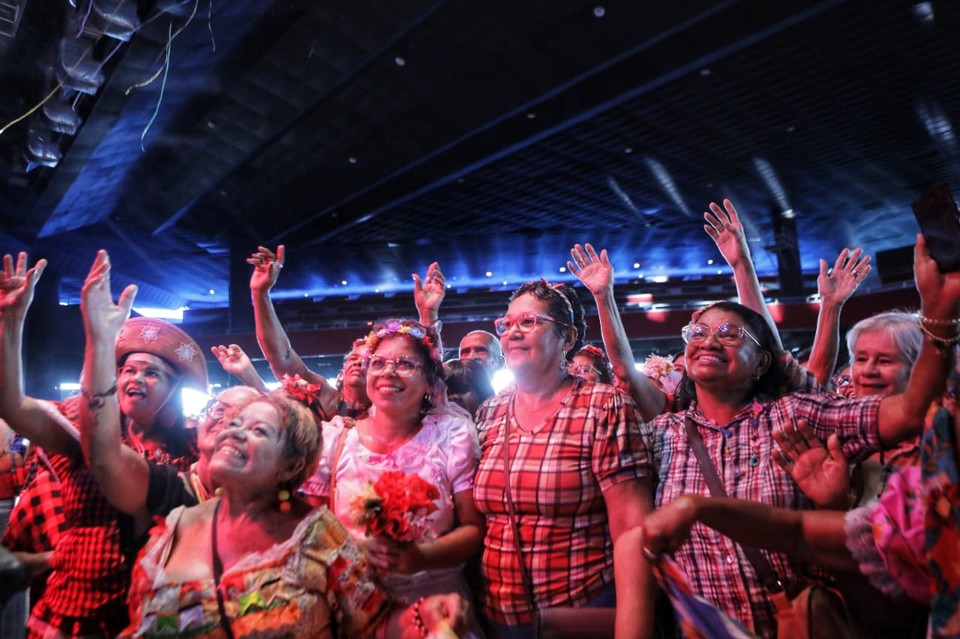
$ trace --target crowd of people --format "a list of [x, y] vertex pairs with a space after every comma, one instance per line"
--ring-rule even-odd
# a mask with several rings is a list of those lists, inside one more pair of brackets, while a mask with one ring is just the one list
[[[736, 208], [729, 200], [710, 204], [703, 227], [733, 271], [739, 299], [698, 309], [682, 331], [683, 353], [637, 363], [614, 296], [615, 272], [606, 251], [576, 244], [567, 265], [595, 302], [600, 336], [587, 344], [585, 310], [575, 287], [539, 279], [519, 286], [491, 328], [464, 335], [455, 357], [445, 362], [440, 311], [448, 288], [439, 263], [413, 277], [416, 318], [383, 319], [357, 337], [335, 381], [310, 370], [290, 344], [270, 297], [286, 262], [283, 247], [253, 252], [250, 285], [258, 343], [279, 385], [272, 391], [237, 344], [213, 347], [215, 360], [242, 383], [215, 396], [202, 416], [184, 417], [181, 389], [208, 391], [206, 357], [194, 339], [167, 321], [130, 316], [137, 289], [111, 290], [109, 255], [98, 252], [80, 295], [86, 348], [79, 396], [60, 402], [29, 397], [23, 389], [22, 333], [44, 259], [31, 266], [25, 254], [4, 257], [0, 288], [0, 473], [15, 479], [0, 484], [0, 527], [8, 528], [2, 542], [29, 568], [35, 584], [3, 612], [20, 616], [29, 637], [533, 637], [540, 612], [559, 607], [607, 609], [620, 639], [694, 631], [656, 598], [667, 566], [682, 572], [693, 594], [738, 623], [745, 636], [775, 637], [784, 622], [780, 604], [812, 584], [842, 593], [856, 637], [960, 636], [960, 516], [957, 355], [960, 338], [960, 273], [941, 272], [918, 235], [914, 263], [920, 310], [886, 312], [857, 323], [847, 333], [848, 364], [838, 372], [842, 310], [872, 267], [859, 248], [819, 264], [820, 311], [810, 357], [802, 363], [787, 353], [766, 307]], [[513, 382], [496, 394], [490, 379], [505, 366]]]

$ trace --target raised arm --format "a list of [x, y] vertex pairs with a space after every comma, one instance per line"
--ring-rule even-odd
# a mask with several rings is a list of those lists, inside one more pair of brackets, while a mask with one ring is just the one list
[[733, 270], [739, 299], [741, 304], [762, 315], [770, 327], [775, 337], [778, 349], [782, 350], [782, 345], [777, 327], [767, 308], [745, 236], [744, 230], [735, 207], [729, 199], [723, 199], [723, 207], [711, 201], [708, 211], [704, 213], [705, 224], [703, 228], [714, 241], [724, 258]]
[[414, 281], [414, 299], [420, 323], [426, 325], [434, 325], [439, 317], [439, 309], [445, 296], [446, 289], [445, 284], [445, 278], [437, 262], [433, 262], [429, 265], [426, 276], [422, 281], [417, 273], [411, 274]]
[[648, 420], [663, 412], [666, 405], [666, 397], [647, 376], [638, 370], [614, 296], [613, 269], [605, 248], [598, 255], [591, 244], [584, 245], [576, 244], [571, 251], [572, 261], [567, 262], [568, 267], [593, 295], [597, 305], [603, 343], [615, 375], [627, 384], [631, 395], [639, 409], [643, 419]]
[[80, 413], [81, 441], [85, 458], [104, 495], [119, 510], [144, 517], [149, 479], [148, 463], [131, 448], [122, 444], [121, 419], [117, 390], [116, 339], [124, 323], [128, 319], [137, 290], [136, 285], [130, 285], [122, 292], [118, 301], [114, 304], [110, 284], [110, 260], [106, 251], [100, 250], [81, 290], [81, 308], [86, 338], [84, 368], [81, 380], [82, 403]]
[[284, 245], [278, 245], [276, 255], [269, 249], [262, 246], [246, 261], [254, 266], [250, 282], [257, 340], [276, 378], [281, 379], [284, 374], [292, 376], [297, 375], [311, 383], [320, 385], [322, 389], [321, 393], [337, 393], [336, 389], [322, 376], [310, 370], [292, 347], [288, 337], [281, 324], [270, 297], [270, 292], [275, 284], [284, 265], [285, 249]]
[[922, 235], [918, 235], [914, 253], [914, 271], [916, 285], [921, 297], [920, 326], [925, 335], [920, 352], [912, 370], [906, 390], [902, 393], [884, 398], [880, 404], [879, 419], [879, 433], [881, 445], [886, 449], [902, 441], [917, 436], [922, 432], [925, 414], [931, 402], [939, 398], [945, 390], [947, 377], [954, 364], [954, 349], [960, 338], [960, 272], [941, 273], [936, 262], [928, 253], [925, 240]]
[[230, 344], [229, 346], [219, 345], [211, 347], [212, 354], [216, 357], [224, 371], [238, 378], [243, 385], [256, 389], [265, 394], [268, 390], [264, 382], [257, 372], [249, 357], [238, 344]]
[[826, 388], [835, 368], [839, 349], [839, 327], [841, 310], [871, 270], [870, 256], [862, 256], [862, 248], [851, 251], [845, 247], [838, 257], [832, 269], [829, 269], [826, 261], [821, 259], [818, 280], [818, 292], [821, 299], [814, 341], [807, 367], [814, 375], [820, 385]]
[[41, 259], [31, 269], [27, 268], [28, 259], [26, 252], [20, 252], [15, 263], [11, 254], [4, 255], [2, 271], [0, 275], [0, 417], [6, 420], [11, 427], [23, 436], [51, 453], [68, 454], [79, 454], [79, 449], [76, 431], [65, 427], [45, 411], [37, 401], [24, 394], [22, 356], [22, 341], [26, 314], [32, 302], [36, 285], [46, 266], [46, 260]]

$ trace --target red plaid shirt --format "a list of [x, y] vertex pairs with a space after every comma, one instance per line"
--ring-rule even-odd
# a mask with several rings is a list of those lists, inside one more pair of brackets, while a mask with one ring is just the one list
[[[108, 620], [112, 623], [127, 619], [126, 594], [129, 586], [131, 565], [135, 550], [131, 520], [113, 507], [102, 494], [92, 473], [79, 454], [74, 457], [51, 455], [50, 460], [60, 479], [66, 517], [69, 528], [58, 543], [51, 558], [52, 569], [43, 598], [33, 608], [32, 617], [39, 621], [57, 622], [60, 618], [70, 618], [71, 624], [76, 620]], [[79, 397], [56, 404], [59, 411], [73, 423], [79, 420]], [[147, 456], [167, 462], [170, 456], [158, 448], [149, 451]], [[125, 529], [121, 533], [121, 520]]]
[[[686, 412], [661, 415], [643, 427], [645, 440], [652, 454], [655, 474], [659, 479], [655, 505], [662, 506], [687, 493], [710, 496], [710, 492], [695, 456], [687, 441], [684, 424], [685, 416], [689, 415], [697, 424], [706, 447], [729, 496], [790, 509], [804, 509], [813, 507], [793, 481], [772, 459], [771, 452], [775, 446], [771, 434], [796, 419], [806, 419], [819, 438], [825, 440], [830, 433], [837, 431], [848, 459], [860, 459], [879, 448], [877, 429], [880, 397], [850, 400], [835, 396], [794, 393], [770, 402], [747, 405], [729, 424], [721, 427], [704, 418], [694, 403]], [[774, 610], [767, 592], [758, 581], [751, 566], [739, 546], [723, 535], [700, 524], [695, 524], [689, 541], [675, 553], [675, 559], [687, 575], [694, 591], [749, 627], [762, 637], [775, 636]], [[791, 589], [804, 583], [804, 566], [781, 554], [764, 552], [781, 580]]]
[[504, 391], [481, 406], [477, 419], [482, 455], [473, 492], [479, 510], [487, 516], [487, 527], [482, 564], [485, 584], [484, 611], [494, 622], [515, 625], [529, 623], [530, 616], [505, 498], [503, 444], [505, 423], [510, 420], [510, 476], [522, 547], [534, 590], [533, 596], [537, 607], [584, 604], [598, 595], [613, 579], [612, 545], [603, 491], [617, 484], [647, 476], [651, 463], [640, 434], [640, 418], [633, 401], [610, 385], [577, 381], [551, 422], [530, 434], [518, 431], [512, 409], [515, 390]]

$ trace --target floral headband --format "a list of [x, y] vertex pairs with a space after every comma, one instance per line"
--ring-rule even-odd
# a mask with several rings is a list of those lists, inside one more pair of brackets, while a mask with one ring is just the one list
[[442, 363], [442, 354], [438, 345], [439, 339], [435, 330], [424, 326], [418, 322], [411, 320], [389, 320], [383, 324], [377, 325], [363, 340], [371, 352], [375, 350], [382, 339], [395, 335], [406, 335], [425, 346], [431, 359], [438, 365]]
[[596, 358], [605, 365], [609, 366], [609, 362], [607, 357], [603, 350], [595, 346], [591, 345], [586, 345], [582, 347], [580, 352], [588, 353]]
[[313, 414], [318, 424], [325, 420], [320, 398], [321, 385], [311, 383], [304, 379], [298, 374], [291, 376], [285, 373], [281, 380], [282, 386], [288, 395], [306, 406]]

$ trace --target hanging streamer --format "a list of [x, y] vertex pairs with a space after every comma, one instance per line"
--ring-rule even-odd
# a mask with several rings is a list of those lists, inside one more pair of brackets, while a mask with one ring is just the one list
[[170, 56], [172, 48], [173, 30], [173, 22], [171, 19], [168, 29], [168, 42], [166, 48], [166, 52], [165, 61], [163, 69], [163, 78], [160, 89], [160, 93], [155, 110], [144, 130], [141, 136], [140, 141], [141, 151], [145, 153], [144, 140], [147, 133], [158, 115], [164, 94], [166, 82], [170, 64]]
[[56, 87], [44, 98], [38, 103], [26, 112], [0, 128], [0, 136], [9, 128], [28, 117], [40, 108], [47, 102], [54, 97], [55, 94], [62, 88], [62, 84], [58, 83]]
[[[169, 48], [175, 38], [179, 36], [182, 32], [192, 21], [197, 12], [199, 6], [200, 0], [195, 0], [194, 6], [190, 15], [186, 21], [172, 36], [168, 36], [168, 42], [165, 53], [167, 59], [169, 59]], [[154, 82], [159, 77], [162, 72], [165, 73], [165, 67], [161, 66], [154, 74], [147, 79], [138, 83], [132, 85], [125, 90], [125, 95], [129, 95], [134, 90], [148, 86]]]
[[213, 0], [209, 0], [208, 7], [207, 25], [211, 38], [212, 51], [216, 53], [216, 46], [214, 33], [212, 27], [212, 8]]

